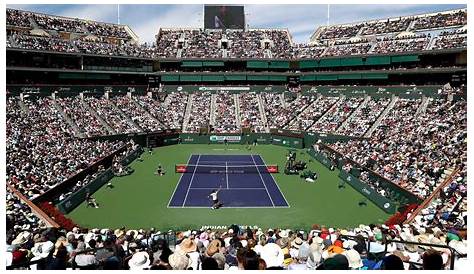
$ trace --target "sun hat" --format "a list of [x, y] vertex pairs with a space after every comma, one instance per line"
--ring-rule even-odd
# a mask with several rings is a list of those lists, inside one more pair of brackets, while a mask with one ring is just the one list
[[303, 244], [303, 240], [301, 238], [297, 237], [291, 244], [291, 248], [292, 247], [296, 249], [299, 249], [302, 244]]
[[17, 237], [12, 241], [12, 245], [22, 245], [26, 243], [30, 239], [32, 235], [31, 233], [27, 231], [24, 231], [17, 235]]
[[462, 255], [466, 255], [467, 253], [467, 246], [465, 242], [456, 240], [453, 240], [449, 242], [448, 246], [454, 249], [454, 250]]
[[341, 254], [345, 255], [349, 263], [349, 267], [352, 268], [359, 268], [363, 266], [362, 260], [360, 255], [356, 250], [352, 249], [342, 252], [344, 253]]
[[114, 231], [114, 235], [118, 238], [119, 238], [124, 235], [125, 235], [125, 232], [121, 229], [117, 229], [115, 230]]
[[191, 252], [196, 251], [197, 246], [195, 242], [188, 238], [187, 238], [183, 240], [180, 245], [180, 251], [181, 249], [184, 253], [188, 253]]
[[267, 267], [277, 266], [281, 266], [283, 263], [284, 259], [284, 255], [281, 248], [276, 244], [274, 243], [269, 243], [262, 247], [261, 254], [260, 254], [262, 259], [266, 261]]
[[218, 253], [221, 246], [221, 241], [219, 240], [214, 240], [210, 242], [207, 248], [206, 253], [209, 257], [211, 257], [215, 254]]
[[35, 244], [31, 251], [35, 258], [47, 258], [52, 250], [54, 249], [54, 243], [50, 242], [52, 241], [47, 241], [45, 242], [40, 242]]
[[176, 252], [172, 254], [168, 257], [169, 264], [173, 269], [174, 270], [186, 270], [188, 267], [189, 263], [189, 259], [186, 255], [181, 252]]
[[283, 230], [279, 232], [278, 235], [280, 238], [287, 238], [289, 234], [287, 230]]
[[147, 252], [141, 251], [143, 252], [138, 252], [134, 254], [133, 254], [132, 258], [128, 261], [128, 264], [131, 270], [135, 270], [142, 269], [146, 268], [150, 266], [150, 260], [149, 256]]
[[285, 237], [286, 238], [281, 238], [276, 241], [276, 242], [282, 249], [288, 247], [289, 239]]

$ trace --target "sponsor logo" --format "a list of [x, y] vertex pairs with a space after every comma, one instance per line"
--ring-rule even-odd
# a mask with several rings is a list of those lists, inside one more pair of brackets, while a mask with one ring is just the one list
[[38, 93], [40, 92], [40, 88], [38, 87], [22, 87], [21, 90], [23, 92], [31, 92]]
[[211, 136], [210, 137], [210, 141], [216, 142], [219, 141], [224, 141], [225, 138], [228, 142], [239, 142], [241, 140], [241, 136], [219, 136], [213, 135]]
[[371, 193], [371, 191], [370, 191], [366, 188], [362, 188], [362, 191], [368, 195], [372, 194]]
[[195, 140], [192, 138], [186, 138], [182, 141], [188, 142], [192, 142]]
[[250, 89], [250, 87], [199, 87], [198, 90], [201, 91], [249, 91]]

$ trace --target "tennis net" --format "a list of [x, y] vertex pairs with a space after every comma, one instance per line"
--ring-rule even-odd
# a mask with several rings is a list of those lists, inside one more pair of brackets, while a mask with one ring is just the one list
[[175, 173], [198, 173], [221, 174], [236, 174], [259, 173], [278, 173], [278, 165], [196, 165], [180, 164], [175, 165]]

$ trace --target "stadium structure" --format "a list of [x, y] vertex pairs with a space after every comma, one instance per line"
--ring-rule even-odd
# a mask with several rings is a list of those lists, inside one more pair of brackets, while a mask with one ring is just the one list
[[[212, 9], [207, 29], [159, 28], [154, 45], [141, 44], [130, 26], [10, 9], [6, 9], [6, 169], [7, 269], [430, 269], [467, 269], [467, 107], [466, 98], [467, 52], [467, 9], [456, 10], [318, 27], [307, 44], [295, 44], [287, 29], [254, 29], [244, 26], [243, 7], [239, 16], [223, 14], [230, 8]], [[222, 207], [212, 211], [208, 193], [219, 189]]]

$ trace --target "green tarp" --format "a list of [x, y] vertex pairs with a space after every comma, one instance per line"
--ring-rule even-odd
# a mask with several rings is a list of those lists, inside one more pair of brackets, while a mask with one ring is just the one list
[[403, 55], [399, 56], [392, 56], [391, 59], [392, 62], [415, 62], [419, 61], [419, 56], [417, 55]]
[[199, 61], [182, 61], [182, 62], [181, 66], [184, 67], [201, 67], [203, 66], [203, 62]]
[[390, 56], [371, 56], [366, 58], [365, 65], [381, 65], [390, 64], [391, 62]]
[[268, 62], [266, 61], [247, 61], [247, 68], [268, 68]]

